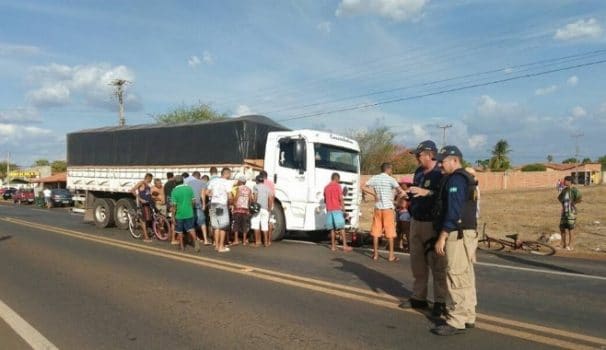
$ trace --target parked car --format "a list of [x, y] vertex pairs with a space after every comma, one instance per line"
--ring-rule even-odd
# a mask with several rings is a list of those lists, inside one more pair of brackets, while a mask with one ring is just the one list
[[14, 203], [26, 203], [33, 204], [35, 199], [34, 189], [20, 189], [13, 193], [12, 198]]
[[4, 190], [2, 194], [2, 198], [5, 200], [11, 199], [14, 193], [18, 191], [17, 190], [16, 188], [8, 188]]
[[52, 189], [51, 192], [51, 197], [52, 205], [55, 206], [73, 206], [73, 196], [69, 190], [65, 189]]

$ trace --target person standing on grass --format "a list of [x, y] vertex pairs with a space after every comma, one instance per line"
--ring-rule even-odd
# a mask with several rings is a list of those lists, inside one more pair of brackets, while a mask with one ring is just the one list
[[429, 277], [430, 270], [433, 278], [433, 305], [432, 316], [437, 317], [445, 313], [445, 304], [447, 292], [445, 271], [446, 267], [446, 259], [433, 253], [432, 242], [436, 236], [434, 225], [436, 204], [441, 181], [443, 177], [442, 172], [436, 161], [437, 148], [434, 142], [426, 139], [417, 146], [415, 153], [419, 166], [416, 170], [413, 177], [413, 183], [408, 190], [410, 194], [410, 206], [409, 210], [412, 217], [410, 225], [409, 246], [411, 271], [414, 279], [412, 291], [412, 295], [409, 300], [399, 305], [403, 308], [428, 309], [429, 305], [427, 300]]
[[326, 228], [331, 231], [331, 250], [336, 252], [336, 235], [340, 233], [343, 243], [343, 252], [349, 252], [353, 249], [347, 245], [347, 241], [344, 230], [345, 226], [343, 191], [339, 183], [340, 179], [340, 175], [334, 172], [331, 176], [331, 181], [324, 189], [324, 196], [326, 208]]
[[200, 252], [200, 246], [195, 231], [194, 208], [194, 192], [191, 187], [184, 184], [182, 176], [178, 175], [174, 179], [177, 185], [173, 190], [171, 200], [173, 204], [172, 208], [176, 221], [175, 230], [177, 234], [180, 248], [180, 250], [184, 250], [184, 234], [187, 233], [192, 241], [196, 252]]
[[439, 190], [440, 209], [435, 220], [435, 225], [438, 235], [434, 248], [437, 255], [446, 259], [447, 263], [446, 273], [447, 299], [445, 318], [447, 323], [434, 327], [431, 331], [435, 334], [442, 336], [448, 336], [463, 333], [467, 330], [475, 327], [477, 298], [476, 293], [474, 264], [476, 260], [476, 251], [478, 243], [477, 224], [477, 181], [463, 169], [463, 157], [461, 151], [455, 146], [444, 146], [436, 156], [446, 176]]
[[557, 197], [562, 206], [561, 215], [559, 228], [560, 228], [562, 239], [562, 247], [567, 250], [572, 251], [574, 242], [574, 231], [576, 223], [576, 216], [577, 212], [576, 205], [581, 202], [582, 196], [579, 190], [573, 186], [573, 180], [572, 176], [566, 176], [563, 183], [564, 187]]
[[395, 222], [395, 215], [394, 194], [398, 199], [405, 194], [397, 182], [392, 176], [392, 165], [384, 162], [381, 166], [381, 173], [372, 177], [364, 186], [363, 191], [370, 195], [375, 197], [375, 202], [373, 220], [371, 231], [371, 235], [373, 238], [373, 254], [372, 259], [376, 261], [379, 257], [378, 249], [379, 243], [379, 238], [383, 235], [388, 239], [389, 251], [388, 262], [395, 262], [399, 260], [394, 254], [394, 238], [396, 237]]

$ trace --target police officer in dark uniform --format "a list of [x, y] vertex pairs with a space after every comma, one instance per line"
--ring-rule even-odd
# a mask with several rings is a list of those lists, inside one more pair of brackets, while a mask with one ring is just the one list
[[436, 254], [447, 257], [447, 291], [448, 289], [446, 324], [433, 328], [432, 332], [438, 335], [446, 336], [463, 333], [466, 329], [475, 327], [475, 308], [477, 303], [476, 294], [474, 266], [478, 238], [476, 229], [477, 225], [476, 213], [477, 207], [477, 183], [473, 177], [463, 169], [462, 152], [455, 146], [446, 146], [439, 151], [437, 158], [446, 176], [440, 189], [438, 205], [440, 209], [436, 223], [439, 233], [435, 246]]
[[414, 173], [413, 184], [409, 189], [411, 221], [410, 239], [409, 246], [410, 252], [411, 268], [414, 279], [412, 295], [408, 303], [402, 303], [400, 307], [411, 307], [417, 309], [425, 309], [429, 306], [427, 300], [429, 271], [431, 270], [433, 279], [433, 316], [438, 317], [445, 312], [445, 302], [447, 293], [446, 286], [446, 261], [444, 257], [435, 255], [433, 249], [436, 233], [433, 226], [434, 216], [434, 208], [443, 175], [435, 159], [437, 151], [435, 143], [429, 139], [420, 143], [417, 147], [415, 153], [419, 166]]

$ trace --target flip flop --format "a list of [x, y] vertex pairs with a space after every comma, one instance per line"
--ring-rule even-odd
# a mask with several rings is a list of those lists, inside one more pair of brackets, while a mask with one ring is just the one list
[[344, 247], [343, 250], [343, 252], [347, 253], [353, 251], [353, 248], [348, 246], [349, 247]]
[[398, 262], [400, 260], [399, 257], [395, 257], [392, 259], [388, 259], [388, 262]]
[[372, 260], [377, 261], [378, 261], [379, 257], [378, 255], [374, 255], [376, 256], [372, 256]]

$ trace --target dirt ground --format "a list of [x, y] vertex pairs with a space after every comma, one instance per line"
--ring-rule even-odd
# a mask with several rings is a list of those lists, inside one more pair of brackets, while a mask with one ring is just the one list
[[[519, 190], [488, 192], [481, 194], [480, 208], [481, 214], [478, 227], [481, 229], [486, 222], [486, 231], [489, 235], [504, 238], [505, 234], [519, 233], [522, 238], [537, 240], [544, 234], [559, 233], [559, 221], [561, 206], [557, 199], [556, 189], [545, 189]], [[578, 210], [575, 250], [571, 252], [561, 249], [557, 250], [556, 255], [606, 259], [606, 185], [578, 186], [583, 196], [583, 202], [577, 206]], [[362, 203], [361, 230], [369, 230], [371, 225], [373, 203], [368, 201]], [[554, 246], [559, 246], [559, 241], [550, 243]]]

